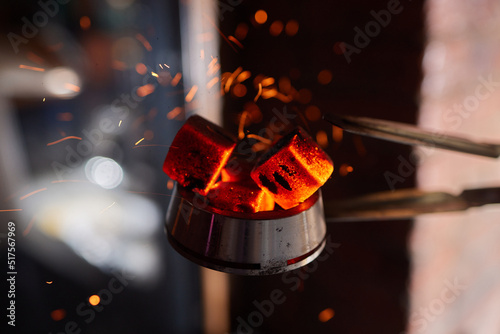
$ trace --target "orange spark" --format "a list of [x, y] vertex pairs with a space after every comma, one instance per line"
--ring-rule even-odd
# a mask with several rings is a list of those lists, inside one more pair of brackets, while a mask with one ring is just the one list
[[321, 113], [320, 109], [316, 106], [315, 105], [311, 105], [306, 108], [305, 113], [306, 118], [311, 121], [317, 121], [321, 119]]
[[247, 92], [247, 88], [243, 84], [239, 83], [233, 87], [232, 92], [236, 97], [241, 97], [245, 96]]
[[73, 182], [89, 182], [85, 180], [54, 180], [56, 181], [51, 181], [51, 183], [58, 183]]
[[173, 119], [180, 115], [183, 109], [180, 107], [176, 107], [168, 113], [167, 114], [167, 118], [169, 119]]
[[232, 49], [236, 52], [238, 52], [236, 48], [231, 44], [229, 40], [222, 32], [218, 27], [211, 19], [210, 17], [209, 17], [205, 14], [202, 15], [207, 19], [207, 20], [218, 32], [221, 36]]
[[145, 75], [147, 72], [147, 68], [145, 64], [141, 63], [137, 63], [135, 67], [137, 73], [141, 75]]
[[53, 281], [46, 281], [46, 284], [50, 284], [49, 285], [53, 283]]
[[200, 58], [203, 60], [205, 58], [205, 54], [204, 49], [201, 49], [200, 52]]
[[66, 311], [63, 309], [56, 309], [51, 312], [51, 318], [55, 321], [59, 321], [65, 318], [66, 314]]
[[299, 29], [299, 25], [297, 21], [295, 20], [292, 20], [288, 21], [285, 27], [285, 31], [287, 35], [292, 36], [293, 36], [297, 33]]
[[246, 136], [249, 138], [252, 138], [258, 140], [263, 143], [267, 145], [271, 145], [272, 143], [272, 141], [263, 137], [254, 134], [250, 134]]
[[147, 84], [143, 86], [142, 86], [137, 89], [137, 96], [142, 97], [144, 97], [154, 92], [155, 88], [156, 87], [152, 84]]
[[218, 60], [218, 58], [212, 58], [211, 62], [208, 64], [208, 68], [210, 68], [216, 64]]
[[325, 85], [331, 82], [332, 79], [332, 75], [331, 71], [325, 69], [325, 70], [320, 71], [317, 77], [318, 82], [321, 84]]
[[82, 16], [80, 19], [79, 24], [80, 22], [80, 28], [81, 26], [82, 30], [87, 30], [89, 29], [91, 25], [91, 21], [89, 17], [87, 16]]
[[244, 71], [240, 73], [236, 79], [237, 82], [242, 82], [246, 80], [251, 77], [251, 72], [249, 71]]
[[231, 36], [228, 36], [228, 39], [237, 45], [242, 49], [244, 48], [244, 47], [239, 40], [238, 41], [235, 37]]
[[327, 308], [319, 313], [318, 317], [319, 321], [324, 322], [326, 322], [333, 318], [335, 314], [334, 310], [330, 308]]
[[23, 236], [26, 236], [30, 231], [33, 226], [36, 216], [33, 216], [33, 217], [28, 224], [28, 225], [23, 232]]
[[27, 53], [27, 58], [32, 61], [38, 64], [42, 64], [44, 61], [45, 60], [34, 53], [30, 51], [30, 52]]
[[234, 80], [242, 70], [242, 67], [238, 67], [230, 76], [227, 80], [225, 84], [225, 91], [226, 93], [229, 92], [230, 87], [232, 83]]
[[22, 64], [18, 66], [20, 67], [18, 68], [31, 70], [36, 71], [43, 72], [46, 70], [44, 69], [39, 67], [35, 67], [26, 65], [22, 65]]
[[154, 77], [159, 77], [157, 73], [153, 72], [151, 72], [151, 75]]
[[266, 78], [261, 81], [263, 87], [269, 86], [273, 84], [274, 84], [275, 80], [274, 78], [270, 77]]
[[245, 135], [244, 132], [244, 127], [246, 119], [248, 112], [246, 111], [244, 111], [241, 115], [238, 130], [238, 139], [243, 139]]
[[136, 142], [135, 145], [137, 145], [145, 139], [143, 138], [142, 138]]
[[148, 51], [152, 51], [152, 47], [145, 37], [142, 34], [138, 33], [136, 35], [136, 39], [140, 41], [146, 49]]
[[174, 86], [176, 86], [179, 82], [182, 77], [182, 75], [179, 71], [179, 73], [177, 73], [171, 81], [171, 85]]
[[198, 86], [196, 85], [194, 85], [190, 90], [186, 96], [185, 99], [186, 102], [188, 103], [192, 101], [198, 89]]
[[36, 190], [29, 193], [19, 198], [19, 200], [23, 200], [37, 193], [47, 190], [47, 188], [42, 188], [37, 190]]
[[[268, 99], [272, 97], [275, 97], [278, 93], [278, 91], [276, 89], [272, 88], [270, 89], [263, 89], [261, 93], [262, 98], [264, 99]], [[259, 85], [261, 85], [260, 83]]]
[[102, 210], [101, 211], [99, 214], [100, 215], [110, 208], [117, 203], [115, 202], [114, 202]]
[[277, 20], [272, 23], [269, 29], [271, 35], [274, 36], [278, 36], [282, 32], [284, 25], [281, 21]]
[[22, 209], [3, 209], [5, 210], [0, 210], [0, 212], [9, 212], [22, 211]]
[[168, 68], [170, 68], [170, 66], [164, 63], [163, 65]]
[[173, 190], [174, 182], [171, 180], [169, 180], [167, 183], [167, 189], [171, 190], [172, 188]]
[[344, 176], [345, 176], [350, 173], [354, 170], [352, 166], [349, 165], [344, 163], [339, 168], [339, 175]]
[[255, 13], [254, 17], [256, 22], [260, 24], [262, 24], [266, 22], [268, 17], [267, 13], [263, 10], [259, 10]]
[[215, 85], [219, 80], [219, 77], [215, 77], [213, 78], [208, 82], [206, 86], [207, 86], [207, 89], [209, 89]]
[[111, 67], [116, 70], [120, 71], [124, 71], [127, 67], [126, 63], [122, 61], [116, 60], [112, 60]]
[[332, 136], [334, 141], [338, 143], [339, 143], [342, 141], [343, 137], [343, 129], [339, 127], [335, 126], [332, 126]]
[[326, 148], [328, 145], [328, 139], [327, 135], [325, 131], [319, 130], [316, 135], [316, 140], [319, 145], [323, 148]]
[[221, 65], [219, 64], [215, 64], [215, 65], [208, 69], [207, 74], [207, 76], [210, 76], [216, 73], [221, 67]]
[[260, 82], [258, 85], [258, 89], [259, 89], [257, 94], [254, 99], [254, 102], [256, 102], [261, 95], [262, 93], [262, 85]]
[[82, 140], [82, 138], [81, 137], [73, 136], [68, 136], [63, 138], [62, 138], [53, 142], [48, 143], [47, 146], [50, 146], [58, 143], [69, 139], [73, 139]]
[[100, 301], [100, 297], [97, 295], [93, 295], [89, 297], [89, 303], [94, 306], [98, 305]]
[[80, 91], [80, 87], [76, 85], [69, 83], [65, 83], [64, 86], [67, 89], [75, 92], [79, 92]]
[[239, 23], [235, 31], [235, 35], [237, 39], [241, 40], [245, 39], [249, 29], [248, 25], [244, 23]]

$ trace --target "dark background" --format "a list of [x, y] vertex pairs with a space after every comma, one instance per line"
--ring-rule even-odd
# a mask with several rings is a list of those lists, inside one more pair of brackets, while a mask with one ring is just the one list
[[[417, 115], [422, 55], [425, 41], [423, 1], [401, 1], [402, 12], [391, 17], [391, 22], [348, 62], [342, 53], [342, 42], [354, 45], [355, 27], [364, 28], [373, 18], [369, 11], [386, 9], [389, 1], [255, 1], [243, 0], [219, 21], [221, 33], [234, 36], [238, 24], [245, 23], [249, 28], [246, 38], [241, 41], [245, 48], [233, 48], [221, 39], [221, 56], [222, 72], [232, 72], [239, 66], [252, 72], [252, 79], [258, 74], [277, 78], [288, 77], [297, 90], [308, 89], [312, 96], [309, 102], [301, 103], [298, 98], [287, 104], [288, 110], [304, 117], [307, 106], [315, 105], [323, 112], [368, 116], [415, 124]], [[239, 318], [246, 320], [256, 308], [253, 302], [268, 299], [274, 289], [282, 290], [286, 299], [253, 333], [399, 333], [406, 330], [410, 265], [406, 241], [411, 230], [412, 221], [329, 223], [327, 234], [340, 247], [308, 275], [306, 269], [297, 269], [289, 277], [302, 277], [297, 290], [280, 275], [265, 277], [230, 276], [231, 332], [237, 331]], [[23, 240], [19, 239], [17, 257], [18, 269], [17, 292], [19, 333], [63, 332], [66, 321], [75, 319], [85, 333], [202, 333], [199, 268], [173, 251], [160, 231], [154, 241], [160, 245], [162, 260], [168, 263], [157, 281], [146, 289], [128, 288], [87, 325], [74, 312], [76, 306], [107, 284], [111, 276], [96, 271], [85, 284], [73, 279], [71, 275], [59, 272], [23, 251]], [[410, 149], [401, 145], [345, 134], [340, 144], [333, 141], [331, 126], [323, 120], [307, 121], [306, 125], [313, 138], [320, 129], [328, 134], [329, 143], [325, 150], [330, 154], [336, 167], [332, 178], [323, 188], [325, 202], [390, 189], [384, 175], [385, 171], [397, 172], [399, 165], [398, 155], [408, 156]], [[85, 106], [129, 90], [123, 77], [115, 74], [93, 84], [75, 100], [45, 105], [42, 110], [30, 101], [19, 99], [14, 102], [24, 131], [33, 176], [49, 168], [51, 159], [38, 152], [35, 143], [43, 134], [59, 126], [48, 116], [63, 104], [75, 109], [75, 120], [64, 130], [81, 129], [90, 116], [84, 113]], [[153, 25], [158, 38], [151, 40], [153, 48], [167, 44], [172, 52], [168, 64], [181, 65], [180, 53], [179, 6], [190, 6], [190, 1], [175, 2], [143, 1], [150, 9], [152, 21], [140, 20], [131, 30], [145, 31]], [[120, 29], [109, 22], [98, 1], [70, 2], [56, 19], [70, 30], [83, 45], [91, 36], [98, 37]], [[159, 167], [167, 151], [149, 150], [142, 154], [126, 152], [124, 162], [145, 161], [158, 172], [141, 190], [165, 193], [165, 176]], [[36, 2], [20, 1], [4, 4], [0, 22], [3, 33], [20, 29], [20, 18], [38, 10]], [[229, 94], [224, 97], [224, 126], [234, 132], [238, 116], [257, 91], [249, 79], [247, 95], [241, 99]], [[289, 36], [283, 31], [278, 37], [269, 35], [269, 25], [276, 20], [287, 22], [293, 19], [299, 23], [297, 35]], [[249, 126], [249, 130], [258, 130], [264, 125], [272, 108], [283, 109], [284, 103], [275, 99], [261, 99], [256, 102], [264, 116], [262, 121]], [[144, 102], [147, 106], [169, 109], [180, 101], [157, 94]], [[158, 131], [157, 142], [168, 144], [180, 123], [163, 132], [164, 123], [152, 122], [148, 125]], [[83, 34], [76, 23], [80, 15], [89, 15], [93, 20], [92, 30]], [[67, 309], [66, 318], [58, 323], [51, 319], [50, 311], [61, 308]], [[253, 15], [260, 8], [268, 13], [268, 21], [261, 25], [254, 23]], [[320, 322], [317, 315], [326, 308], [332, 308], [336, 315], [327, 322]], [[317, 74], [326, 69], [332, 73], [332, 81], [325, 85], [318, 83]], [[338, 174], [341, 164], [350, 164], [354, 170], [345, 176]], [[168, 204], [167, 197], [152, 197], [165, 212]], [[408, 177], [397, 188], [414, 186], [414, 177]], [[28, 47], [43, 50], [44, 42], [38, 39]], [[13, 53], [8, 44], [3, 44], [2, 54]], [[48, 280], [58, 281], [55, 285], [44, 284]], [[15, 214], [1, 219], [16, 219]], [[118, 136], [117, 142], [126, 140]]]

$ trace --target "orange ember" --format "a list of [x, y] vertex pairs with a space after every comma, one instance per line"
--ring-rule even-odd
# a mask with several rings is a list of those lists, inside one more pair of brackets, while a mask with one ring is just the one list
[[267, 13], [263, 10], [258, 10], [255, 14], [254, 18], [257, 23], [262, 24], [266, 22], [268, 17]]
[[164, 172], [172, 179], [178, 182], [181, 186], [193, 189], [203, 195], [206, 195], [218, 178], [221, 170], [228, 160], [236, 144], [231, 135], [226, 133], [223, 129], [199, 116], [196, 115], [189, 118], [178, 132], [173, 141], [166, 157], [163, 167]]
[[303, 129], [299, 127], [280, 139], [271, 149], [262, 156], [257, 164], [251, 172], [251, 177], [259, 186], [267, 191], [282, 208], [288, 209], [293, 207], [306, 200], [325, 183], [333, 172], [333, 163], [329, 157], [312, 139]]
[[222, 210], [227, 210], [235, 212], [244, 212], [253, 213], [261, 211], [269, 211], [274, 209], [274, 201], [271, 196], [261, 189], [251, 180], [247, 180], [242, 182], [219, 182], [211, 189], [207, 196], [212, 206]]
[[334, 310], [330, 308], [327, 308], [319, 313], [318, 318], [318, 320], [322, 322], [326, 322], [333, 318], [335, 314]]

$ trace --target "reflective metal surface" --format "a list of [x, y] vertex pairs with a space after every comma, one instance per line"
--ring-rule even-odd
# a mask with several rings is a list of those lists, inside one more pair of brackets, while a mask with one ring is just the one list
[[280, 210], [252, 213], [237, 213], [218, 210], [209, 206], [199, 197], [176, 186], [166, 215], [166, 230], [170, 243], [181, 254], [195, 263], [215, 270], [242, 275], [264, 275], [275, 274], [295, 269], [310, 263], [320, 254], [325, 245], [326, 227], [322, 200], [320, 190], [299, 206], [286, 210]]

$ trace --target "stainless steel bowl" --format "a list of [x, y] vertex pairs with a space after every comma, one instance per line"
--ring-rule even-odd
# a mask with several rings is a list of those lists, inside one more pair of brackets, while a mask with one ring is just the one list
[[200, 265], [223, 272], [245, 275], [267, 275], [285, 272], [304, 266], [314, 260], [321, 252], [325, 245], [326, 228], [323, 205], [320, 190], [298, 206], [287, 210], [278, 210], [254, 213], [242, 213], [219, 210], [208, 205], [198, 196], [176, 185], [166, 216], [166, 231], [171, 245], [183, 256]]

